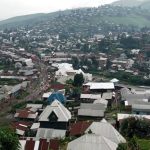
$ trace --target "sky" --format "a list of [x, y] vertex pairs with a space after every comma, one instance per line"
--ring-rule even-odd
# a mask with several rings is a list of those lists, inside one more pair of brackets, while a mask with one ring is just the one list
[[107, 4], [117, 0], [0, 0], [0, 20], [3, 20], [11, 17], [24, 15], [38, 13], [46, 13], [53, 12], [58, 10], [62, 10], [75, 8], [84, 7], [94, 7], [99, 6], [103, 4]]

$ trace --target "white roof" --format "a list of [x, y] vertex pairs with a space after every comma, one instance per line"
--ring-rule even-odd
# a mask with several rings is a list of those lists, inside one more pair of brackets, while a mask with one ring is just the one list
[[94, 122], [89, 126], [85, 132], [88, 133], [89, 129], [90, 131], [91, 129], [92, 133], [103, 136], [109, 139], [117, 144], [121, 143], [125, 143], [126, 141], [122, 135], [109, 123], [104, 119], [100, 122]]
[[[38, 113], [32, 113], [34, 114], [30, 113], [27, 117], [29, 119], [36, 119], [38, 115]], [[16, 119], [19, 115], [19, 113], [17, 111], [14, 116]]]
[[102, 98], [104, 99], [108, 99], [108, 100], [112, 99], [113, 93], [111, 92], [105, 92], [104, 94], [103, 92]]
[[51, 129], [41, 128], [39, 128], [36, 135], [36, 139], [44, 138], [49, 139], [57, 138], [61, 138], [65, 137], [66, 131], [66, 130]]
[[71, 142], [69, 142], [67, 149], [68, 150], [116, 150], [118, 145], [105, 137], [93, 134], [86, 134], [82, 136], [81, 137], [76, 139]]
[[108, 101], [104, 99], [100, 98], [102, 99], [98, 99], [93, 102], [94, 104], [98, 104], [99, 103], [104, 104], [107, 108]]
[[91, 86], [90, 87], [90, 89], [114, 89], [114, 83], [108, 82], [94, 82], [96, 83], [92, 82], [90, 82], [83, 85]]
[[83, 99], [101, 99], [101, 95], [99, 94], [81, 94], [80, 98]]
[[132, 110], [137, 110], [146, 111], [150, 112], [150, 103], [146, 104], [133, 104], [132, 106]]
[[48, 118], [51, 113], [54, 112], [58, 118], [58, 121], [61, 122], [68, 122], [69, 119], [71, 119], [71, 115], [70, 111], [66, 108], [57, 100], [56, 100], [52, 102], [52, 104], [46, 107], [39, 117], [39, 121], [49, 121], [49, 120]]
[[117, 119], [118, 121], [124, 119], [131, 117], [137, 117], [142, 119], [143, 118], [150, 119], [150, 115], [144, 115], [130, 114], [117, 114]]
[[80, 109], [79, 108], [78, 113], [79, 116], [83, 116], [96, 117], [103, 117], [104, 115], [104, 110], [99, 110], [85, 109]]
[[81, 103], [80, 108], [79, 110], [78, 108], [78, 115], [80, 116], [84, 116], [99, 117], [103, 117], [104, 116], [104, 112], [106, 108], [104, 104], [99, 104], [101, 103], [96, 104], [90, 103]]
[[28, 104], [27, 103], [26, 108], [32, 108], [41, 109], [43, 105], [41, 104]]
[[119, 82], [119, 80], [115, 78], [114, 77], [112, 80], [109, 81], [113, 83]]
[[19, 150], [25, 150], [26, 140], [19, 140], [20, 144], [20, 146]]
[[35, 141], [34, 150], [39, 150], [39, 147], [40, 141]]
[[45, 98], [49, 98], [49, 96], [53, 93], [51, 92], [46, 92], [48, 93], [44, 93], [42, 97]]
[[37, 129], [40, 127], [40, 123], [33, 123], [33, 124], [30, 129], [32, 130]]
[[23, 136], [25, 132], [25, 131], [17, 129], [16, 130], [16, 134]]

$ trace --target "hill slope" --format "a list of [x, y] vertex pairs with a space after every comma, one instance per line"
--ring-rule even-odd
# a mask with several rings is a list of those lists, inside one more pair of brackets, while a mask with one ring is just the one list
[[119, 0], [111, 4], [114, 6], [129, 7], [140, 7], [144, 9], [147, 8], [145, 9], [150, 9], [150, 0]]
[[0, 26], [1, 28], [21, 26], [28, 26], [32, 27], [37, 26], [37, 25], [42, 26], [45, 24], [49, 24], [50, 28], [52, 28], [57, 31], [65, 30], [65, 32], [81, 32], [89, 30], [87, 31], [105, 30], [107, 31], [108, 29], [113, 30], [119, 25], [122, 26], [127, 26], [127, 27], [131, 26], [142, 27], [146, 27], [144, 26], [150, 27], [150, 14], [148, 10], [144, 10], [140, 8], [136, 7], [134, 9], [109, 5], [108, 5], [96, 8], [85, 8], [72, 10], [68, 10], [64, 11], [51, 13], [47, 14], [37, 14], [24, 16], [16, 17], [2, 21], [0, 21]]

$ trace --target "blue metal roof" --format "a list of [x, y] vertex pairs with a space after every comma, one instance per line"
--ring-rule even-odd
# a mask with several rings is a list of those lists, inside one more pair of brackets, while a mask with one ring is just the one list
[[59, 92], [55, 92], [51, 94], [48, 99], [49, 104], [50, 104], [55, 100], [57, 100], [63, 104], [64, 104], [66, 100], [65, 96], [61, 93]]

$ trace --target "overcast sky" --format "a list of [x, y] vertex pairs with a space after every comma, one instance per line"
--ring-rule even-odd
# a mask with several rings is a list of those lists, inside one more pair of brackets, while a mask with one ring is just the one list
[[28, 14], [39, 13], [44, 12], [42, 13], [52, 12], [54, 11], [68, 9], [82, 7], [94, 6], [98, 6], [102, 4], [105, 4], [110, 3], [117, 0], [0, 0], [0, 20], [6, 19], [15, 16], [25, 15]]

